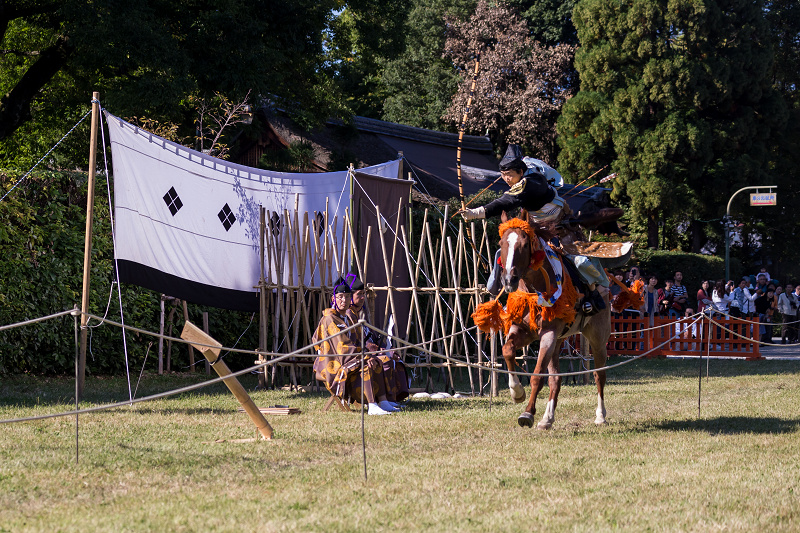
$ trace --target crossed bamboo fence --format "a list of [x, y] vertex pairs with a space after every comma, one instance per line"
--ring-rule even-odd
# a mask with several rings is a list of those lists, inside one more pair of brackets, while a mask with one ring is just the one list
[[[262, 274], [259, 283], [261, 298], [260, 351], [289, 352], [309, 344], [324, 309], [328, 307], [335, 280], [344, 273], [355, 272], [367, 283], [367, 307], [370, 316], [396, 316], [396, 303], [401, 296], [408, 298], [410, 305], [408, 320], [399, 321], [406, 326], [397, 335], [426, 349], [464, 362], [485, 365], [487, 372], [461, 367], [458, 363], [440, 362], [411, 350], [404, 352], [404, 360], [413, 373], [418, 386], [433, 388], [432, 378], [438, 373], [446, 379], [446, 387], [452, 388], [454, 367], [462, 374], [466, 372], [472, 394], [480, 394], [489, 383], [497, 391], [496, 375], [489, 370], [496, 366], [497, 347], [502, 345], [503, 339], [485, 336], [473, 328], [470, 315], [488, 296], [483, 287], [490, 273], [479, 263], [491, 264], [495, 250], [487, 234], [487, 222], [469, 224], [469, 237], [464, 222], [450, 223], [446, 207], [442, 217], [425, 209], [419, 235], [411, 235], [407, 227], [398, 222], [392, 227], [368, 227], [365, 244], [361, 248], [348, 211], [342, 218], [331, 216], [327, 207], [324, 213], [274, 212], [261, 209], [261, 240]], [[405, 257], [401, 263], [408, 269], [410, 281], [406, 286], [368, 284], [375, 269], [382, 269], [380, 279], [394, 279], [396, 259]], [[310, 357], [287, 362], [291, 386], [315, 381], [312, 375], [304, 379], [302, 373], [310, 366]], [[369, 264], [370, 246], [375, 246], [372, 236], [377, 235], [383, 264]], [[376, 299], [385, 301], [383, 313], [375, 313]], [[400, 199], [397, 210], [407, 209], [407, 199]], [[273, 366], [271, 379], [275, 385], [278, 370]], [[385, 329], [387, 318], [375, 326]]]

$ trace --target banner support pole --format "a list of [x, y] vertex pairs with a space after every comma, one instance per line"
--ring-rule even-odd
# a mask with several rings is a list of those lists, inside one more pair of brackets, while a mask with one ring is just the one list
[[83, 394], [86, 364], [86, 352], [88, 336], [88, 318], [87, 314], [89, 302], [92, 241], [92, 233], [94, 198], [97, 146], [97, 139], [99, 116], [99, 92], [92, 92], [92, 108], [90, 142], [89, 166], [87, 188], [87, 208], [84, 252], [81, 315], [80, 349], [76, 393], [78, 397], [76, 402]]

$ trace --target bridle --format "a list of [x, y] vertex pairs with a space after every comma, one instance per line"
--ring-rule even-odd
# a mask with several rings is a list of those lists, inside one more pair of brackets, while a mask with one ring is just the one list
[[[544, 267], [544, 262], [546, 258], [546, 254], [542, 247], [541, 241], [535, 231], [528, 222], [519, 218], [513, 218], [499, 225], [499, 231], [501, 240], [507, 231], [516, 229], [525, 233], [528, 238], [529, 245], [531, 249], [530, 260], [527, 270], [539, 271], [545, 280], [545, 291], [549, 290], [550, 286], [550, 281], [549, 276]], [[502, 259], [498, 257], [498, 262], [502, 268]]]

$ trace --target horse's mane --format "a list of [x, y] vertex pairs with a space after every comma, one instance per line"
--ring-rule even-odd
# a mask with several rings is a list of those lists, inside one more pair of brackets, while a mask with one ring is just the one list
[[530, 214], [528, 217], [528, 222], [538, 236], [548, 242], [558, 235], [555, 222], [546, 222], [536, 223]]

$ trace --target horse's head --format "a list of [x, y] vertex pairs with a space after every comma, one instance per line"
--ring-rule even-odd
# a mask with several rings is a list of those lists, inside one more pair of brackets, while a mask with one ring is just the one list
[[502, 223], [500, 227], [501, 239], [500, 243], [501, 249], [501, 265], [503, 269], [501, 276], [501, 281], [507, 293], [517, 290], [520, 279], [524, 277], [531, 263], [532, 248], [531, 243], [536, 237], [528, 223], [528, 213], [523, 209], [517, 219], [509, 219], [504, 211], [501, 217]]

